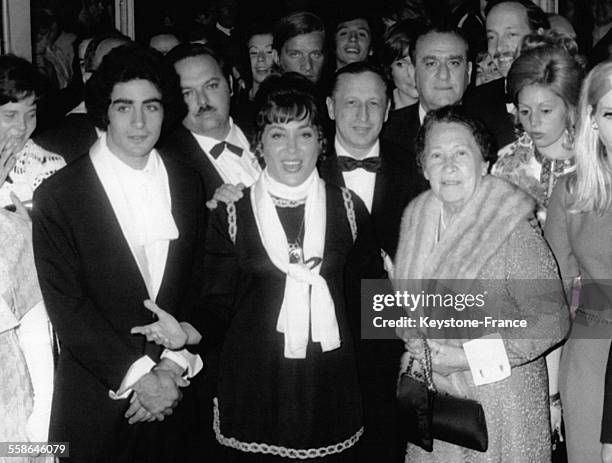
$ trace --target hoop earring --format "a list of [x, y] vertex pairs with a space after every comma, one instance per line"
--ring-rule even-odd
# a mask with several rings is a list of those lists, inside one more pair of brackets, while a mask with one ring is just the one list
[[573, 128], [571, 129], [566, 128], [563, 133], [564, 139], [562, 143], [562, 147], [567, 150], [573, 150], [574, 146], [575, 133]]

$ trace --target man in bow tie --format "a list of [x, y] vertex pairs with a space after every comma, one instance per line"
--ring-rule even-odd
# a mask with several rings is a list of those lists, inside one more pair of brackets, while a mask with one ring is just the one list
[[423, 190], [424, 185], [414, 159], [404, 155], [397, 145], [379, 140], [380, 133], [389, 111], [390, 104], [386, 82], [379, 70], [373, 65], [363, 62], [356, 62], [339, 69], [336, 73], [331, 95], [326, 100], [329, 117], [335, 122], [335, 134], [333, 145], [328, 148], [328, 153], [319, 161], [319, 172], [326, 182], [346, 187], [354, 191], [363, 201], [371, 214], [380, 248], [392, 257], [395, 252], [400, 219], [404, 208], [410, 200]]
[[[390, 105], [386, 80], [377, 68], [364, 62], [354, 62], [336, 71], [334, 84], [331, 95], [326, 100], [329, 117], [335, 122], [335, 138], [326, 155], [319, 160], [319, 173], [326, 182], [347, 187], [355, 192], [363, 201], [371, 214], [378, 245], [384, 254], [393, 257], [397, 244], [399, 225], [403, 210], [409, 201], [424, 189], [424, 184], [413, 156], [406, 156], [402, 149], [391, 143], [379, 140], [382, 126], [387, 117]], [[395, 340], [360, 340], [359, 299], [360, 289], [354, 282], [358, 280], [348, 268], [345, 277], [346, 284], [345, 291], [356, 343], [364, 409], [364, 425], [367, 430], [358, 447], [359, 461], [376, 461], [395, 462], [403, 461], [403, 451], [400, 441], [395, 438], [395, 389], [398, 361], [403, 350], [402, 343]]]
[[212, 49], [200, 44], [183, 44], [174, 48], [166, 57], [179, 76], [183, 98], [187, 108], [187, 113], [181, 126], [166, 138], [160, 148], [161, 152], [186, 162], [199, 172], [204, 185], [206, 198], [210, 201], [218, 187], [225, 184], [250, 186], [259, 176], [261, 169], [242, 130], [235, 124], [229, 114], [231, 92], [228, 78], [229, 72], [222, 58]]

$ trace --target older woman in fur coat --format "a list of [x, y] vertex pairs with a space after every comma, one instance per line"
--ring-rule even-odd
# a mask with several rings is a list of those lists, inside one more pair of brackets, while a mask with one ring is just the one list
[[[547, 376], [544, 354], [564, 338], [568, 317], [554, 260], [540, 233], [529, 224], [534, 206], [532, 199], [507, 182], [487, 175], [491, 145], [482, 124], [467, 117], [458, 107], [447, 107], [428, 113], [417, 139], [419, 162], [432, 188], [411, 202], [404, 213], [395, 265], [396, 286], [401, 289], [406, 279], [460, 279], [486, 286], [487, 299], [504, 318], [527, 319], [528, 328], [499, 329], [500, 338], [494, 341], [479, 339], [469, 342], [480, 353], [491, 353], [483, 365], [464, 345], [474, 335], [458, 336], [466, 339], [443, 339], [430, 330], [426, 334], [432, 358], [433, 380], [438, 392], [478, 400], [484, 409], [488, 433], [488, 450], [480, 452], [435, 439], [432, 454], [413, 444], [408, 444], [406, 462], [550, 462], [551, 449]], [[423, 343], [407, 330], [401, 333], [409, 355], [418, 359], [423, 357]], [[492, 366], [503, 373], [493, 374], [486, 370]], [[537, 296], [543, 292], [548, 295], [545, 301]], [[493, 346], [502, 352], [493, 356]]]

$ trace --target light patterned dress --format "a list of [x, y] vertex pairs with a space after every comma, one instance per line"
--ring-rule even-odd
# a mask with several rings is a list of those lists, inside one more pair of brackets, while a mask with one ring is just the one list
[[17, 159], [16, 164], [10, 173], [6, 181], [0, 187], [0, 208], [12, 204], [9, 192], [13, 192], [18, 196], [20, 200], [26, 204], [32, 200], [34, 190], [47, 178], [67, 164], [62, 156], [45, 150], [39, 146], [30, 139], [26, 143], [21, 151], [16, 155]]
[[[17, 332], [20, 321], [42, 298], [38, 284], [33, 258], [30, 227], [28, 223], [16, 214], [0, 209], [0, 285], [0, 363], [2, 370], [0, 377], [0, 441], [28, 441], [27, 422], [33, 408], [33, 390], [25, 358], [21, 349]], [[14, 463], [28, 462], [28, 458], [13, 458], [5, 460]], [[4, 460], [0, 456], [0, 462]]]
[[513, 183], [536, 200], [536, 214], [539, 222], [543, 226], [545, 222], [548, 202], [558, 178], [575, 170], [574, 158], [562, 159], [552, 159], [542, 155], [535, 149], [535, 144], [525, 131], [516, 141], [506, 146], [499, 151], [497, 161], [491, 170], [491, 174]]

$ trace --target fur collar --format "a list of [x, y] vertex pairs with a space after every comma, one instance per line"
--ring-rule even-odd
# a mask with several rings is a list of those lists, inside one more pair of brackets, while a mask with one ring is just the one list
[[448, 279], [475, 279], [488, 261], [498, 252], [521, 221], [527, 220], [534, 210], [534, 200], [513, 185], [501, 179], [488, 175], [483, 178], [478, 190], [469, 202], [446, 230], [438, 243], [436, 241], [442, 203], [430, 190], [421, 195], [409, 204], [404, 213], [400, 230], [400, 240], [396, 258], [394, 279], [418, 279], [425, 278]]

